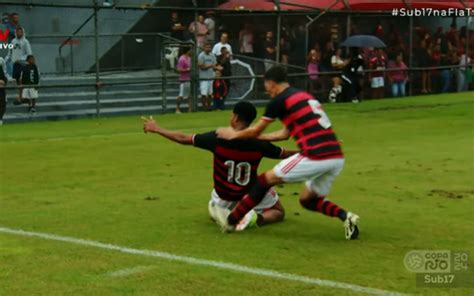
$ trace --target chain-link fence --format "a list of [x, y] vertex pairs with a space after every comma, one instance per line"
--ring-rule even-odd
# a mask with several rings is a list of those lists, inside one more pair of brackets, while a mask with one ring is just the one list
[[[221, 73], [226, 84], [225, 105], [229, 107], [239, 100], [251, 100], [257, 104], [264, 104], [267, 100], [262, 79], [265, 69], [278, 64], [287, 68], [291, 84], [312, 93], [322, 102], [339, 101], [354, 101], [346, 98], [348, 88], [355, 88], [350, 93], [359, 101], [374, 98], [470, 90], [472, 89], [472, 64], [462, 61], [462, 55], [469, 56], [472, 51], [470, 18], [460, 18], [456, 24], [465, 28], [458, 31], [459, 44], [457, 48], [457, 58], [449, 59], [441, 57], [433, 63], [422, 63], [420, 42], [423, 38], [423, 28], [435, 23], [437, 19], [394, 18], [386, 13], [333, 13], [329, 11], [282, 12], [252, 12], [220, 11], [216, 8], [214, 16], [216, 37], [208, 39], [216, 44], [220, 32], [227, 32], [232, 50], [229, 72]], [[183, 27], [187, 33], [177, 40], [167, 26], [159, 31], [156, 27], [144, 32], [133, 32], [139, 29], [148, 28], [149, 23], [139, 25], [125, 33], [101, 33], [101, 14], [99, 5], [81, 7], [59, 7], [73, 12], [79, 9], [94, 12], [71, 34], [29, 34], [28, 38], [35, 52], [49, 53], [35, 56], [41, 75], [40, 85], [33, 86], [39, 90], [38, 111], [35, 117], [30, 116], [25, 105], [13, 106], [13, 102], [17, 101], [22, 87], [11, 80], [7, 87], [8, 98], [7, 121], [19, 121], [30, 118], [43, 119], [56, 119], [83, 116], [161, 113], [177, 111], [176, 104], [181, 104], [179, 111], [203, 111], [202, 82], [199, 73], [198, 57], [202, 49], [195, 46], [197, 34], [188, 32], [190, 22], [197, 21], [198, 15], [206, 11], [201, 7], [166, 7], [161, 11], [156, 7], [143, 7], [144, 11], [150, 10], [154, 20], [159, 19], [161, 25], [175, 8], [187, 22]], [[386, 67], [375, 71], [367, 61], [375, 53], [361, 50], [365, 62], [349, 83], [342, 70], [333, 68], [331, 61], [338, 45], [347, 37], [356, 34], [369, 34], [379, 36], [388, 46], [385, 50]], [[185, 48], [190, 48], [191, 68], [189, 75], [189, 91], [182, 93], [182, 78], [177, 68], [178, 61]], [[275, 52], [271, 55], [266, 54], [265, 44], [268, 32], [272, 32]], [[403, 54], [404, 68], [387, 64], [394, 61], [399, 53]], [[252, 31], [251, 51], [245, 48], [248, 31]], [[317, 56], [317, 68], [311, 68], [311, 54], [315, 51]], [[346, 59], [350, 49], [342, 48], [341, 59]], [[445, 45], [440, 42], [435, 49], [442, 53]], [[393, 73], [405, 80], [394, 82]], [[90, 33], [83, 33], [81, 29], [88, 26]], [[445, 27], [453, 24], [442, 20]], [[46, 7], [54, 7], [54, 4], [41, 4]], [[437, 36], [432, 36], [433, 42], [438, 42]], [[375, 85], [373, 80], [377, 77], [379, 82]]]

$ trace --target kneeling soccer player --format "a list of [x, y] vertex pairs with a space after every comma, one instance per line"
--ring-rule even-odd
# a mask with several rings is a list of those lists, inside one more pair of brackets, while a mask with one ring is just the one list
[[[284, 159], [296, 153], [296, 151], [292, 152], [276, 146], [269, 142], [255, 139], [230, 141], [217, 138], [216, 132], [212, 131], [207, 133], [190, 135], [165, 129], [157, 125], [154, 119], [144, 119], [144, 132], [156, 133], [168, 139], [184, 145], [190, 145], [210, 151], [214, 154], [214, 169], [213, 174], [214, 186], [209, 203], [209, 213], [212, 219], [216, 222], [216, 215], [224, 209], [231, 210], [249, 191], [257, 180], [257, 170], [262, 158]], [[241, 218], [234, 229], [240, 231], [248, 227], [262, 225], [282, 221], [284, 217], [284, 210], [274, 189], [270, 186], [266, 191], [261, 201], [255, 205], [254, 209]], [[231, 128], [237, 131], [248, 128], [256, 116], [257, 112], [254, 106], [248, 102], [239, 102], [234, 107], [230, 121]]]

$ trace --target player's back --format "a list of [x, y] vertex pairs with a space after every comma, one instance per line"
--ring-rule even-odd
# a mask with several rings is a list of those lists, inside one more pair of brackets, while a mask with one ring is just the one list
[[274, 158], [280, 158], [284, 150], [268, 142], [254, 139], [244, 140], [234, 140], [230, 141], [217, 138], [215, 131], [208, 133], [195, 135], [193, 138], [193, 144], [198, 147], [211, 151], [214, 155], [214, 165], [213, 170], [214, 188], [221, 199], [232, 201], [239, 201], [250, 189], [256, 180], [258, 167], [263, 157]]
[[321, 160], [335, 158], [342, 158], [343, 154], [338, 140], [331, 127], [331, 122], [322, 108], [321, 104], [310, 94], [295, 88], [289, 87], [271, 101], [268, 105], [263, 119], [270, 121], [279, 118], [285, 125], [301, 150], [301, 154], [315, 160]]

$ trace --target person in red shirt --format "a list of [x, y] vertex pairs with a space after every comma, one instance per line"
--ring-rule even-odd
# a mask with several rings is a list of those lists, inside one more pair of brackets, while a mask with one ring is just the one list
[[407, 67], [403, 60], [403, 54], [399, 53], [396, 57], [396, 61], [390, 61], [388, 67], [390, 69], [398, 69], [394, 70], [388, 72], [388, 78], [391, 84], [392, 88], [392, 96], [395, 97], [400, 97], [398, 96], [404, 97], [406, 94], [406, 83], [408, 80]]
[[370, 73], [370, 77], [372, 92], [372, 98], [382, 98], [384, 95], [385, 84], [384, 81], [384, 71], [386, 67], [386, 61], [383, 50], [379, 48], [376, 52], [376, 54], [369, 59], [369, 68], [372, 70], [380, 70], [376, 71]]

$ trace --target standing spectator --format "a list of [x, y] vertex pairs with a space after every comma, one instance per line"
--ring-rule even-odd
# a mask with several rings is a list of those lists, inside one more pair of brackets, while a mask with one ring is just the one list
[[231, 45], [228, 42], [228, 38], [229, 38], [228, 34], [224, 32], [224, 33], [221, 34], [220, 38], [220, 42], [216, 43], [212, 49], [212, 53], [217, 57], [221, 55], [221, 49], [222, 47], [226, 47], [231, 57], [232, 57], [233, 54]]
[[215, 55], [211, 51], [211, 43], [206, 43], [204, 47], [204, 51], [200, 53], [198, 57], [199, 75], [200, 79], [207, 79], [200, 81], [200, 90], [202, 98], [202, 105], [204, 111], [210, 111], [210, 99], [212, 95], [212, 82], [214, 78], [214, 71], [216, 68], [216, 59]]
[[372, 98], [382, 98], [384, 95], [384, 89], [385, 85], [384, 80], [384, 71], [386, 67], [386, 61], [383, 50], [380, 48], [376, 50], [376, 55], [372, 56], [369, 60], [369, 68], [372, 70], [378, 70], [370, 73], [370, 77], [372, 93]]
[[[342, 49], [338, 48], [335, 52], [333, 56], [331, 58], [331, 63], [332, 71], [336, 72], [340, 72], [345, 67], [346, 63], [343, 58], [342, 55]], [[342, 80], [341, 82], [340, 74], [336, 73], [332, 78], [333, 85], [333, 89], [336, 89], [340, 93], [341, 85]]]
[[34, 55], [28, 55], [27, 60], [27, 65], [23, 67], [20, 76], [21, 85], [20, 92], [19, 101], [27, 103], [29, 106], [28, 112], [35, 115], [36, 101], [38, 98], [38, 92], [36, 88], [32, 87], [24, 87], [26, 86], [30, 86], [39, 84], [40, 77], [38, 69], [36, 65]]
[[[221, 55], [217, 58], [218, 70], [222, 73], [220, 73], [222, 76], [229, 77], [232, 75], [230, 59], [231, 59], [230, 54], [227, 49], [226, 47], [222, 47], [221, 50]], [[229, 78], [225, 78], [224, 81], [226, 84], [227, 91], [229, 91], [231, 86], [231, 83]]]
[[0, 57], [0, 125], [3, 125], [3, 117], [5, 113], [6, 109], [6, 94], [5, 87], [7, 84], [8, 80], [6, 74], [6, 64], [3, 58]]
[[316, 49], [312, 49], [308, 55], [307, 58], [307, 72], [309, 75], [309, 92], [314, 95], [315, 95], [317, 90], [320, 88], [319, 79], [319, 70], [320, 54]]
[[[416, 57], [418, 64], [419, 67], [423, 68], [430, 67], [431, 65], [431, 58], [430, 53], [428, 47], [427, 40], [426, 38], [422, 40], [421, 39], [419, 47], [416, 53]], [[421, 78], [422, 86], [421, 93], [426, 94], [431, 92], [431, 74], [430, 70], [422, 70], [421, 73]]]
[[291, 49], [289, 41], [288, 43], [285, 37], [281, 37], [279, 47], [280, 45], [280, 60], [281, 64], [286, 65], [290, 64], [289, 63], [289, 57], [290, 51]]
[[228, 89], [227, 84], [222, 78], [221, 80], [222, 72], [218, 70], [215, 73], [215, 79], [213, 82], [213, 110], [217, 111], [224, 110], [225, 104], [225, 100], [228, 94]]
[[254, 45], [253, 47], [254, 39], [254, 35], [251, 24], [247, 23], [245, 23], [243, 28], [239, 33], [239, 35], [240, 53], [247, 56], [253, 56], [254, 54]]
[[12, 41], [15, 37], [15, 33], [17, 28], [20, 27], [19, 20], [19, 14], [15, 12], [12, 13], [8, 15], [8, 22], [4, 25], [6, 25], [6, 29], [9, 30], [8, 39], [8, 43], [11, 43]]
[[170, 27], [171, 37], [172, 37], [179, 40], [184, 40], [184, 33], [186, 30], [185, 26], [183, 24], [180, 20], [177, 12], [172, 12], [171, 15]]
[[180, 104], [184, 97], [188, 99], [188, 111], [191, 112], [192, 110], [192, 105], [190, 93], [191, 87], [191, 66], [192, 68], [191, 59], [191, 47], [184, 47], [183, 52], [178, 61], [177, 68], [178, 74], [179, 72], [180, 90], [177, 99], [176, 113], [181, 114]]
[[451, 66], [458, 63], [458, 58], [456, 54], [453, 50], [447, 50], [447, 52], [441, 54], [440, 66], [443, 67], [441, 70], [441, 92], [444, 93], [448, 92], [452, 90], [452, 85], [453, 69], [451, 68], [444, 68], [446, 67]]
[[403, 54], [399, 53], [396, 57], [396, 61], [389, 61], [388, 66], [389, 69], [399, 69], [397, 70], [389, 71], [387, 75], [392, 87], [392, 96], [395, 97], [400, 97], [398, 96], [404, 97], [406, 93], [406, 83], [408, 80], [407, 67], [403, 60]]
[[29, 42], [26, 38], [26, 35], [22, 27], [18, 27], [16, 30], [16, 38], [13, 39], [11, 43], [13, 48], [9, 50], [6, 59], [8, 63], [13, 64], [12, 73], [9, 73], [11, 77], [13, 77], [17, 82], [17, 84], [20, 84], [20, 75], [23, 66], [26, 60], [27, 56], [32, 55], [32, 50]]
[[204, 44], [205, 44], [208, 32], [208, 30], [207, 26], [204, 21], [205, 20], [203, 15], [199, 15], [197, 21], [198, 22], [192, 22], [189, 27], [189, 32], [190, 32], [196, 35], [196, 41], [199, 48], [203, 48]]
[[362, 56], [359, 52], [359, 48], [351, 48], [348, 56], [345, 62], [346, 65], [343, 69], [342, 76], [341, 74], [342, 85], [341, 102], [349, 102], [358, 103], [360, 100], [360, 94], [362, 89], [360, 83], [361, 74], [360, 70], [364, 62]]
[[466, 74], [470, 65], [469, 64], [471, 63], [471, 59], [466, 54], [462, 54], [460, 58], [459, 66], [460, 66], [457, 71], [457, 90], [458, 92], [467, 91], [468, 89], [468, 82], [466, 79]]
[[264, 61], [265, 71], [267, 71], [271, 68], [273, 67], [275, 61], [276, 55], [276, 47], [275, 43], [273, 39], [273, 32], [271, 31], [267, 31], [265, 36], [264, 47]]
[[216, 28], [214, 17], [214, 13], [213, 11], [209, 11], [207, 12], [206, 13], [206, 17], [207, 16], [204, 22], [207, 26], [208, 31], [207, 40], [209, 42], [214, 43], [216, 40]]

